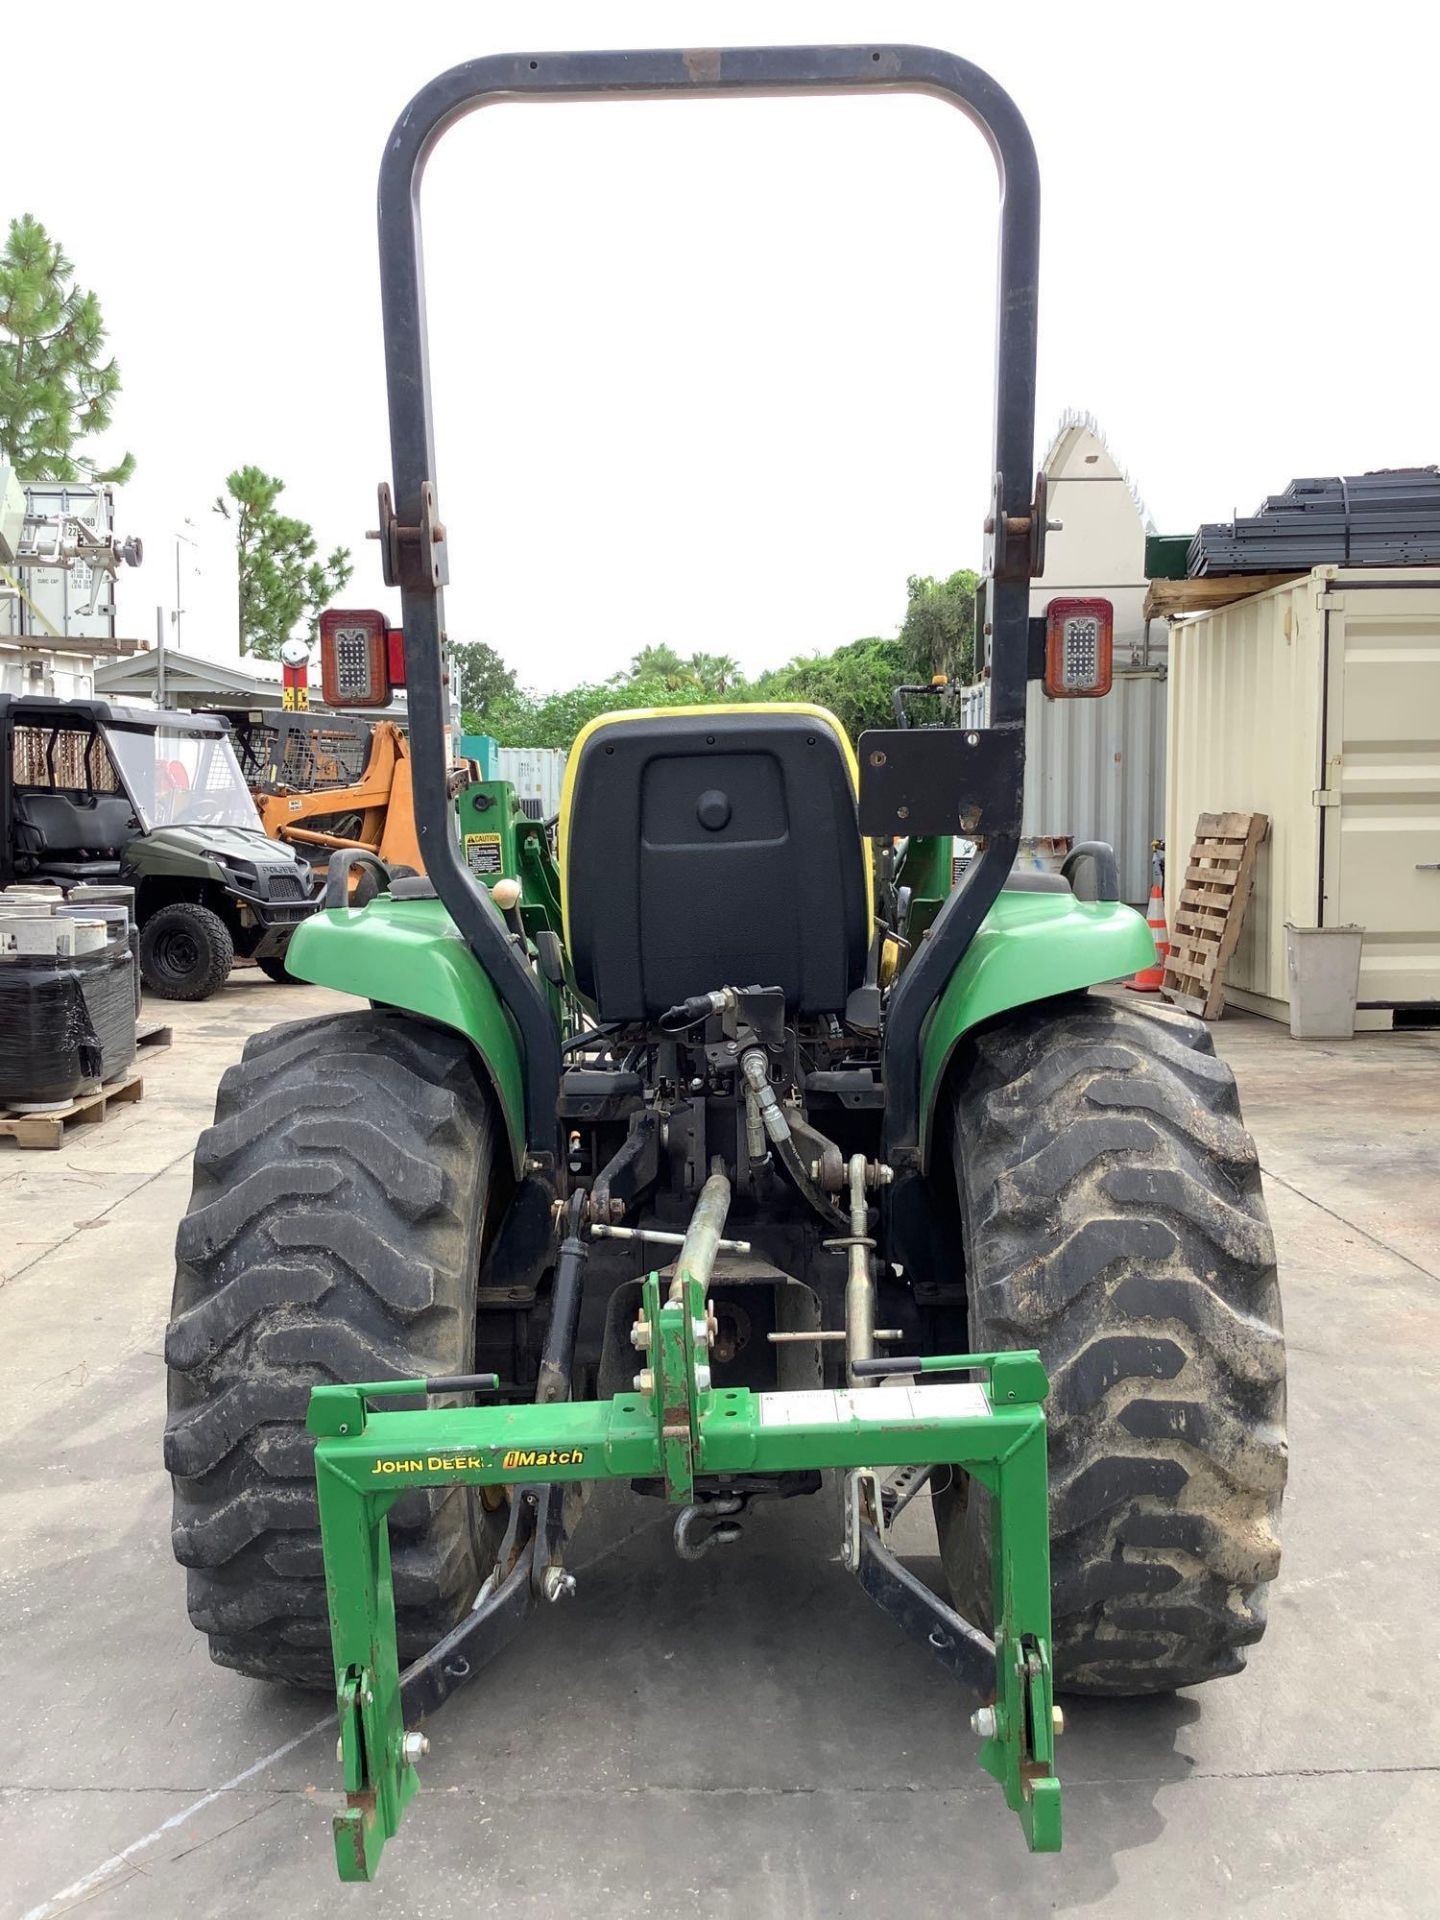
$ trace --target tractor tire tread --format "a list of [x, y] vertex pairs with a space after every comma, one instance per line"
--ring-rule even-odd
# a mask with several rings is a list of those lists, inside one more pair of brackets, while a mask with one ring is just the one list
[[[1033, 1006], [973, 1036], [958, 1067], [953, 1116], [956, 1177], [966, 1216], [972, 1339], [977, 1347], [1036, 1346], [1047, 1368], [1055, 1660], [1058, 1685], [1074, 1693], [1133, 1694], [1166, 1691], [1239, 1670], [1264, 1624], [1265, 1588], [1279, 1567], [1278, 1519], [1286, 1472], [1284, 1353], [1274, 1255], [1255, 1150], [1241, 1118], [1233, 1078], [1201, 1022], [1090, 995]], [[987, 1523], [983, 1496], [969, 1517], [958, 1493], [936, 1501], [946, 1575], [961, 1604], [986, 1612]]]
[[[250, 1675], [308, 1687], [333, 1686], [310, 1439], [303, 1426], [311, 1386], [319, 1383], [466, 1371], [473, 1361], [474, 1295], [495, 1131], [492, 1108], [462, 1037], [393, 1012], [378, 1010], [289, 1023], [252, 1038], [219, 1085], [215, 1121], [197, 1143], [191, 1204], [177, 1231], [177, 1281], [166, 1345], [171, 1397], [163, 1450], [174, 1483], [173, 1552], [187, 1571], [189, 1611], [217, 1663]], [[408, 1491], [389, 1514], [401, 1660], [430, 1647], [470, 1605], [498, 1529], [466, 1488]]]

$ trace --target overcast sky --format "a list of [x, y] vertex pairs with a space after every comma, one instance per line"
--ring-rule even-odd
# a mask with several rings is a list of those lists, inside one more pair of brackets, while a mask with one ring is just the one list
[[[777, 0], [379, 5], [262, 0], [228, 8], [128, 2], [95, 36], [10, 47], [0, 150], [0, 215], [32, 211], [62, 243], [102, 302], [124, 385], [107, 451], [137, 454], [120, 530], [144, 536], [146, 563], [121, 581], [120, 630], [149, 636], [158, 604], [175, 607], [175, 532], [199, 542], [182, 550], [183, 646], [224, 658], [235, 653], [234, 562], [210, 503], [230, 468], [254, 462], [286, 480], [285, 504], [357, 560], [347, 604], [391, 606], [371, 543], [376, 481], [388, 475], [373, 206], [378, 159], [393, 118], [431, 74], [487, 51], [884, 38], [944, 45], [990, 69], [1022, 107], [1038, 146], [1044, 195], [1037, 458], [1063, 409], [1092, 411], [1164, 531], [1248, 511], [1294, 476], [1440, 459], [1433, 206], [1440, 9], [1428, 5], [1026, 4]], [[461, 123], [431, 161], [425, 201], [440, 498], [451, 539], [450, 635], [488, 640], [538, 688], [602, 677], [649, 641], [735, 654], [748, 669], [898, 626], [907, 575], [977, 563], [988, 480], [995, 188], [989, 155], [967, 121], [933, 99], [882, 98], [503, 107]]]

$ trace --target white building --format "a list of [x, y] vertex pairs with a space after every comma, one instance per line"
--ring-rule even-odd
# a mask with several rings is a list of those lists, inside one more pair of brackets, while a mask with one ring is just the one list
[[1144, 560], [1145, 537], [1154, 530], [1138, 490], [1110, 450], [1092, 415], [1071, 413], [1064, 416], [1042, 464], [1049, 483], [1049, 515], [1062, 525], [1047, 536], [1045, 574], [1032, 590], [1031, 615], [1043, 615], [1051, 598], [1086, 595], [1107, 598], [1114, 607], [1114, 662], [1116, 673], [1151, 669], [1165, 660], [1169, 624], [1156, 620], [1147, 638], [1143, 607], [1148, 588]]
[[[1040, 841], [1039, 858], [1048, 865], [1063, 848], [1044, 844], [1096, 839], [1113, 845], [1119, 860], [1122, 898], [1138, 906], [1149, 897], [1152, 841], [1164, 834], [1167, 624], [1145, 620], [1144, 542], [1151, 525], [1142, 500], [1090, 415], [1065, 415], [1044, 458], [1050, 520], [1062, 523], [1047, 535], [1045, 573], [1031, 588], [1031, 618], [1042, 618], [1052, 600], [1063, 596], [1107, 598], [1114, 608], [1113, 687], [1105, 697], [1051, 700], [1038, 680], [1030, 682], [1027, 698], [1027, 750], [1023, 829], [1026, 840]], [[988, 685], [967, 712], [978, 721], [988, 715]]]

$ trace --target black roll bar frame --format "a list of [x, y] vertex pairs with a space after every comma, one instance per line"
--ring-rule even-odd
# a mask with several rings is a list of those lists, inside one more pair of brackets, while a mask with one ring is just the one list
[[[1009, 96], [982, 70], [955, 55], [924, 47], [875, 44], [496, 55], [461, 64], [428, 83], [404, 109], [389, 138], [380, 170], [378, 201], [381, 283], [393, 480], [380, 488], [380, 536], [385, 579], [401, 591], [417, 832], [425, 867], [443, 904], [491, 978], [517, 1029], [524, 1055], [527, 1156], [535, 1173], [557, 1165], [556, 1093], [562, 1064], [557, 1031], [537, 979], [459, 855], [446, 788], [443, 588], [448, 577], [446, 531], [439, 517], [423, 279], [420, 190], [427, 161], [442, 134], [470, 112], [500, 102], [676, 96], [709, 97], [906, 92], [936, 96], [956, 106], [984, 135], [996, 165], [1001, 193], [991, 508], [986, 524], [992, 727], [1024, 733], [1029, 579], [1040, 570], [1044, 541], [1043, 486], [1032, 494], [1039, 238], [1039, 172], [1028, 128]], [[890, 998], [885, 1032], [886, 1151], [893, 1165], [913, 1168], [917, 1153], [920, 1038], [926, 1017], [1001, 889], [1018, 849], [1016, 834], [996, 833], [948, 900]]]

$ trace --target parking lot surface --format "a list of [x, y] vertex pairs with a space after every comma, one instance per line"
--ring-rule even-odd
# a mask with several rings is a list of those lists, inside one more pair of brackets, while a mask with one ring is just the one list
[[[0, 1915], [282, 1915], [739, 1916], [1118, 1915], [1295, 1917], [1440, 1913], [1440, 1707], [1433, 1682], [1440, 1429], [1440, 1034], [1368, 1035], [1349, 1043], [1293, 1044], [1281, 1027], [1236, 1014], [1216, 1028], [1259, 1145], [1281, 1263], [1291, 1367], [1291, 1479], [1269, 1632], [1244, 1675], [1165, 1700], [1069, 1704], [1060, 1754], [1068, 1832], [1061, 1856], [1031, 1859], [996, 1789], [978, 1769], [958, 1695], [843, 1572], [828, 1498], [759, 1508], [739, 1544], [687, 1565], [673, 1555], [663, 1508], [621, 1497], [588, 1518], [577, 1542], [578, 1596], [545, 1615], [433, 1723], [424, 1787], [370, 1890], [337, 1885], [328, 1830], [335, 1789], [333, 1718], [324, 1699], [288, 1695], [215, 1668], [185, 1615], [184, 1578], [170, 1555], [163, 1352], [175, 1226], [189, 1196], [189, 1156], [221, 1075], [253, 1030], [338, 1009], [343, 996], [239, 973], [213, 1002], [159, 1009], [176, 1029], [171, 1050], [141, 1057], [146, 1097], [43, 1154], [0, 1143], [0, 1681], [9, 1735], [0, 1764]], [[929, 1515], [917, 1501], [900, 1544], [917, 1571], [938, 1578]]]

